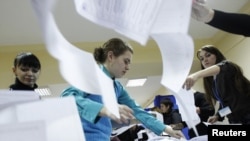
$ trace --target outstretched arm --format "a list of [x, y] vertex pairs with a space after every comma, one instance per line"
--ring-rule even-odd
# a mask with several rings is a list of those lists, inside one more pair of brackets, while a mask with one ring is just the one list
[[209, 22], [207, 24], [222, 30], [228, 32], [235, 34], [244, 35], [242, 36], [250, 37], [250, 15], [237, 13], [228, 13], [216, 10], [214, 10], [214, 14], [213, 19]]
[[230, 13], [217, 10], [215, 10], [205, 5], [205, 2], [201, 0], [194, 0], [192, 6], [192, 18], [198, 21], [206, 23], [209, 25], [219, 29], [230, 33], [242, 35], [248, 37], [250, 37], [250, 15], [246, 14], [236, 13]]
[[186, 88], [188, 90], [193, 86], [198, 79], [210, 76], [217, 75], [220, 71], [220, 67], [216, 65], [214, 65], [210, 67], [203, 70], [201, 70], [192, 74], [188, 76], [183, 86], [183, 88]]

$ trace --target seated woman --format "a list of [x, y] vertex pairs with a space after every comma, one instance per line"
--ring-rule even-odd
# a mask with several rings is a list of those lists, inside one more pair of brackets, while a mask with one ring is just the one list
[[165, 122], [163, 120], [163, 116], [161, 112], [161, 109], [159, 107], [155, 106], [156, 107], [153, 107], [147, 112], [151, 114], [156, 118], [162, 122]]
[[177, 130], [181, 130], [184, 126], [183, 124], [181, 115], [178, 110], [174, 109], [173, 108], [173, 102], [168, 98], [164, 99], [160, 102], [160, 108], [163, 115], [163, 119], [165, 124], [170, 125], [173, 129]]

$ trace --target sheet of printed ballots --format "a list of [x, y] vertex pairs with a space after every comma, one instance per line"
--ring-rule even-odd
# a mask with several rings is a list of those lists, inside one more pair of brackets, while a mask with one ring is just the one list
[[[26, 132], [31, 132], [29, 126], [25, 127], [22, 123], [27, 123], [27, 125], [31, 126], [31, 123], [38, 122], [42, 121], [45, 126], [44, 126], [46, 134], [46, 141], [85, 141], [85, 137], [82, 126], [79, 116], [74, 97], [64, 97], [62, 98], [50, 98], [38, 101], [26, 103], [17, 104], [17, 105], [6, 108], [0, 111], [0, 117], [12, 117], [12, 118], [7, 121], [1, 121], [0, 125], [11, 124], [17, 124], [15, 133], [20, 133], [20, 136], [26, 137]], [[33, 130], [43, 130], [42, 125], [38, 128], [33, 128]], [[9, 131], [7, 135], [12, 135]], [[13, 128], [16, 125], [12, 125]], [[7, 119], [3, 118], [1, 119]]]
[[105, 74], [101, 70], [95, 61], [92, 53], [87, 52], [76, 47], [66, 40], [58, 28], [52, 12], [56, 4], [57, 0], [32, 0], [32, 5], [36, 15], [42, 31], [46, 46], [46, 48], [51, 55], [58, 60], [59, 68], [61, 74], [64, 79], [71, 85], [83, 91], [94, 94], [102, 95], [102, 99], [104, 104], [107, 108], [111, 112], [119, 118], [120, 117], [118, 109], [118, 104], [117, 104], [115, 92], [113, 86], [113, 81]]
[[44, 121], [31, 121], [29, 122], [15, 123], [11, 123], [1, 124], [0, 127], [0, 140], [3, 141], [48, 141], [47, 138], [45, 126], [46, 128], [46, 126]]
[[162, 3], [162, 6], [154, 25], [152, 29], [151, 37], [156, 41], [161, 52], [163, 63], [163, 76], [161, 82], [169, 91], [175, 95], [177, 102], [184, 121], [186, 121], [189, 127], [193, 127], [199, 120], [198, 116], [195, 109], [193, 97], [193, 94], [181, 88], [191, 68], [193, 60], [194, 52], [194, 46], [192, 38], [188, 34], [188, 30], [191, 11], [191, 7], [192, 1], [180, 0], [179, 1], [173, 0], [167, 0]]
[[163, 0], [153, 0], [155, 1], [149, 0], [75, 0], [75, 4], [77, 12], [82, 16], [96, 24], [109, 28], [129, 38], [138, 42], [144, 46], [149, 38], [150, 31], [160, 8]]

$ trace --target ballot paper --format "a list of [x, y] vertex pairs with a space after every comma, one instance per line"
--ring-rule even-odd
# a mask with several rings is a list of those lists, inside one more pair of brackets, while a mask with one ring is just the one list
[[196, 111], [195, 103], [192, 90], [188, 90], [188, 91], [184, 89], [180, 89], [180, 91], [176, 94], [173, 95], [176, 97], [176, 103], [178, 104], [179, 110], [182, 116], [182, 120], [185, 121], [188, 127], [189, 128], [193, 128], [194, 131], [197, 136], [198, 136], [198, 132], [196, 128], [196, 126], [199, 122], [200, 124], [200, 119]]
[[[45, 125], [46, 137], [47, 141], [85, 141], [85, 137], [80, 119], [76, 105], [74, 97], [66, 97], [64, 98], [51, 98], [39, 101], [17, 104], [13, 106], [0, 110], [0, 126], [8, 124], [14, 124], [13, 127], [17, 126], [22, 125], [22, 123], [27, 123], [27, 129], [25, 125], [23, 128], [16, 128], [16, 133], [20, 132], [20, 136], [26, 137], [26, 132], [30, 132], [30, 128], [28, 128], [29, 122], [38, 122], [42, 121]], [[11, 130], [7, 133], [6, 137], [7, 137], [12, 135]], [[33, 130], [42, 130], [40, 127]], [[35, 132], [37, 131], [32, 131]]]
[[133, 40], [135, 40], [144, 45], [147, 41], [149, 37], [151, 29], [153, 25], [161, 7], [164, 0], [153, 0], [155, 1], [149, 0], [111, 0], [75, 0], [75, 4], [77, 12], [82, 16], [91, 21], [102, 26], [109, 28], [118, 32], [124, 35]]

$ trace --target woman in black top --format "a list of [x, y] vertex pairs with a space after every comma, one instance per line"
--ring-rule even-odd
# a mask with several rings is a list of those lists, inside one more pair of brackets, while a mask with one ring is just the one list
[[39, 59], [33, 54], [29, 52], [25, 52], [18, 54], [14, 60], [14, 65], [12, 69], [15, 76], [16, 76], [15, 81], [15, 83], [9, 86], [10, 90], [33, 90], [37, 88], [38, 86], [36, 83], [36, 82], [39, 77], [41, 69], [41, 65]]
[[244, 76], [242, 71], [240, 67], [236, 64], [227, 60], [223, 54], [215, 47], [211, 45], [205, 45], [197, 52], [197, 56], [201, 62], [201, 66], [202, 70], [201, 70], [189, 75], [186, 80], [183, 87], [189, 90], [193, 86], [198, 79], [203, 78], [203, 82], [207, 99], [209, 103], [214, 105], [217, 100], [220, 104], [218, 112], [213, 116], [208, 119], [208, 122], [213, 123], [217, 121], [222, 121], [223, 117], [227, 116], [229, 123], [246, 124], [250, 124], [250, 81]]
[[204, 2], [200, 2], [203, 0], [194, 0], [192, 7], [192, 18], [202, 22], [206, 23], [209, 25], [222, 30], [230, 33], [242, 35], [248, 37], [250, 36], [250, 15], [246, 14], [234, 13], [230, 13], [212, 9], [206, 6]]

